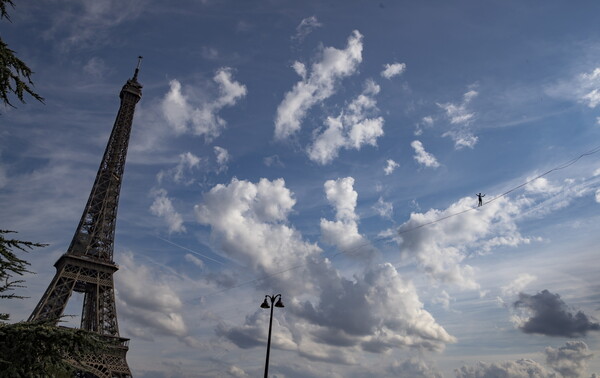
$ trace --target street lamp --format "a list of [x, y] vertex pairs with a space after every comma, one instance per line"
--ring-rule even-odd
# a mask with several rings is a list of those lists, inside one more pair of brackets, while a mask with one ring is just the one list
[[[284, 306], [281, 299], [281, 294], [273, 295], [272, 296], [266, 295], [264, 300], [260, 307], [264, 309], [271, 308], [270, 315], [269, 327], [267, 348], [264, 377], [267, 378], [268, 376], [269, 359], [270, 351], [271, 337], [273, 314], [273, 308], [276, 307], [283, 308]], [[268, 302], [268, 299], [270, 299], [271, 307]], [[278, 300], [275, 304], [275, 301], [278, 297]]]

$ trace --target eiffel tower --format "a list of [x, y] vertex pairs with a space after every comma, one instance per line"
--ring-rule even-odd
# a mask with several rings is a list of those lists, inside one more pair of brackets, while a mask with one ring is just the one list
[[115, 227], [119, 197], [135, 106], [142, 96], [142, 86], [137, 80], [142, 56], [139, 57], [133, 78], [127, 80], [120, 93], [120, 107], [88, 200], [72, 241], [66, 253], [62, 255], [54, 265], [57, 271], [49, 286], [31, 315], [28, 321], [47, 320], [57, 322], [62, 315], [73, 292], [83, 293], [84, 297], [80, 328], [100, 335], [112, 345], [107, 351], [92, 355], [87, 355], [80, 362], [83, 366], [66, 359], [78, 369], [86, 370], [86, 373], [78, 373], [78, 376], [106, 378], [132, 377], [126, 359], [129, 339], [120, 337], [119, 333], [115, 300], [113, 274], [119, 269], [113, 258]]

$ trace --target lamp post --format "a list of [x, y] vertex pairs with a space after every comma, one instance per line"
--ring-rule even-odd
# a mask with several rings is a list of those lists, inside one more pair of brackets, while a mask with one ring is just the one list
[[[269, 359], [270, 351], [271, 337], [273, 314], [273, 308], [276, 307], [283, 308], [284, 306], [281, 299], [281, 294], [273, 295], [272, 296], [266, 295], [264, 300], [260, 307], [264, 309], [270, 308], [270, 319], [269, 324], [268, 339], [266, 357], [264, 378], [268, 378]], [[268, 299], [270, 299], [271, 307], [268, 302]], [[278, 300], [275, 304], [275, 301], [278, 297]]]

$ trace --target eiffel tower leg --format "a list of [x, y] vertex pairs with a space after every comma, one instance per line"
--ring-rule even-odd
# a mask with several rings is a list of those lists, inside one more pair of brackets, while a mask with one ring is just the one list
[[51, 283], [38, 304], [29, 318], [28, 321], [44, 320], [51, 320], [57, 323], [64, 311], [68, 301], [72, 293], [76, 283], [75, 277], [76, 275], [72, 266], [63, 266], [55, 275]]

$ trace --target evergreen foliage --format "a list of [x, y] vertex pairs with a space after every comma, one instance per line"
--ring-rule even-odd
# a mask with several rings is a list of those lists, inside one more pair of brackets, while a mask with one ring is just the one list
[[[86, 369], [79, 361], [87, 354], [99, 353], [109, 346], [96, 334], [85, 330], [56, 326], [59, 319], [51, 319], [33, 322], [19, 322], [12, 324], [1, 322], [9, 319], [9, 314], [0, 313], [0, 375], [4, 377], [67, 377]], [[24, 280], [13, 280], [14, 275], [22, 276], [27, 273], [34, 273], [29, 270], [30, 263], [16, 255], [15, 252], [27, 252], [36, 247], [43, 247], [47, 244], [36, 243], [14, 239], [4, 237], [14, 231], [0, 230], [0, 299], [21, 299], [25, 297], [9, 292], [18, 287], [23, 287]]]
[[[4, 104], [9, 106], [14, 107], [9, 98], [14, 95], [20, 102], [25, 103], [24, 95], [28, 94], [37, 100], [43, 103], [44, 99], [33, 90], [33, 83], [31, 79], [33, 72], [26, 64], [16, 56], [15, 51], [11, 50], [0, 36], [0, 98]], [[13, 0], [0, 0], [0, 20], [5, 19], [10, 22], [10, 18], [7, 11], [8, 6], [14, 7]]]
[[[23, 280], [14, 280], [11, 278], [15, 275], [21, 276], [27, 273], [34, 273], [28, 270], [29, 262], [20, 258], [15, 254], [15, 250], [27, 252], [35, 247], [43, 247], [47, 244], [36, 243], [14, 239], [6, 239], [4, 235], [15, 232], [4, 230], [0, 230], [0, 299], [6, 299], [17, 298], [22, 299], [23, 297], [11, 292], [16, 288], [22, 287]], [[0, 313], [0, 320], [8, 320], [9, 315], [5, 313]]]
[[106, 348], [106, 344], [100, 340], [99, 336], [84, 330], [56, 326], [50, 321], [41, 322], [20, 322], [12, 324], [0, 323], [0, 371], [3, 377], [72, 377], [76, 370], [84, 370], [79, 362], [83, 356], [101, 351]]

